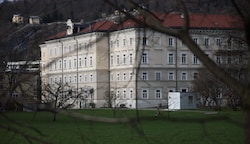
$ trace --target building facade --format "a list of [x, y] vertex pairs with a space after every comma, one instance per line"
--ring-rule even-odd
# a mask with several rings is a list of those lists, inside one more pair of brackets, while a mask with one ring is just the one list
[[[95, 103], [97, 107], [111, 106], [116, 107], [124, 106], [130, 108], [138, 108], [155, 107], [159, 105], [167, 105], [168, 92], [188, 92], [192, 91], [192, 81], [197, 78], [199, 71], [203, 66], [199, 60], [185, 45], [182, 41], [175, 37], [164, 34], [145, 27], [137, 23], [130, 19], [123, 19], [123, 21], [118, 22], [111, 19], [103, 19], [90, 24], [84, 27], [78, 28], [69, 19], [67, 22], [67, 30], [51, 37], [41, 45], [41, 75], [43, 84], [52, 84], [56, 82], [68, 83], [85, 96], [84, 100], [78, 100], [73, 108], [80, 108], [83, 103]], [[208, 56], [216, 62], [220, 63], [222, 59], [217, 50], [224, 49], [228, 50], [233, 41], [232, 39], [242, 38], [243, 34], [240, 26], [231, 24], [239, 19], [226, 15], [214, 15], [190, 14], [190, 34], [194, 40]], [[183, 25], [182, 14], [172, 13], [163, 18], [163, 24], [170, 27], [178, 29]], [[89, 94], [85, 94], [89, 89], [94, 89], [90, 97]], [[241, 40], [240, 45], [243, 45]]]
[[7, 62], [6, 67], [6, 69], [0, 73], [0, 95], [1, 95], [0, 99], [1, 111], [4, 110], [16, 110], [33, 111], [37, 109], [37, 107], [41, 100], [40, 95], [41, 95], [40, 84], [41, 83], [40, 78], [40, 61], [18, 61], [16, 62]]

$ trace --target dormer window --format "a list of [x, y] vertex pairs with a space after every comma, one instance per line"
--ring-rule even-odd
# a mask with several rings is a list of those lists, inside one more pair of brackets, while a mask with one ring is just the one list
[[71, 19], [68, 19], [67, 22], [67, 35], [72, 35], [73, 33], [73, 28], [74, 24], [72, 23]]

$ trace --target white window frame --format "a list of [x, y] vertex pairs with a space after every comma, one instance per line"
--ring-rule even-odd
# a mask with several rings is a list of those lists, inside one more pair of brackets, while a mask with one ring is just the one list
[[143, 52], [142, 55], [142, 60], [141, 58], [142, 64], [148, 64], [148, 52]]
[[175, 76], [174, 78], [175, 73], [173, 71], [169, 71], [168, 74], [168, 80], [175, 80]]
[[207, 38], [204, 38], [204, 45], [207, 49], [210, 45], [210, 41], [209, 37], [205, 37]]
[[162, 99], [162, 88], [156, 88], [155, 91], [155, 99]]
[[[186, 52], [181, 52], [180, 56], [181, 60], [180, 59], [180, 64], [188, 64], [188, 53]], [[184, 57], [184, 55], [185, 55], [185, 56]]]
[[118, 53], [116, 56], [116, 64], [119, 65], [120, 65], [120, 55]]
[[123, 99], [126, 99], [127, 97], [127, 93], [126, 89], [123, 89]]
[[170, 47], [174, 47], [175, 45], [174, 46], [175, 40], [174, 42], [174, 37], [169, 37], [168, 40], [168, 46]]
[[168, 60], [168, 64], [173, 65], [171, 64], [175, 64], [175, 54], [172, 52], [167, 54], [169, 55], [167, 56]]
[[141, 91], [141, 98], [144, 99], [148, 99], [149, 97], [149, 89], [147, 88], [142, 88]]
[[141, 73], [141, 79], [144, 80], [148, 80], [148, 72], [145, 71]]
[[89, 57], [89, 66], [92, 67], [93, 65], [93, 56], [91, 54]]
[[188, 75], [187, 72], [181, 72], [181, 80], [188, 80], [188, 77], [187, 79]]
[[114, 57], [112, 53], [110, 56], [110, 65], [113, 66], [114, 64]]
[[156, 71], [155, 74], [155, 80], [159, 81], [162, 80], [162, 72], [160, 71]]
[[123, 65], [126, 65], [126, 53], [124, 53], [123, 56]]
[[193, 54], [192, 59], [192, 64], [199, 64], [199, 60], [196, 55]]

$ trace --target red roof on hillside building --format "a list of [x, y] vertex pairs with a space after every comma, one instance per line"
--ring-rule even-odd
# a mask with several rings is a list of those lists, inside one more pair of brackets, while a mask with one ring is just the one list
[[[190, 28], [214, 29], [242, 29], [243, 27], [243, 23], [239, 16], [230, 15], [214, 14], [189, 14], [189, 18]], [[121, 23], [117, 23], [108, 20], [98, 21], [95, 23], [91, 24], [79, 32], [78, 34], [93, 32], [98, 32], [111, 31], [118, 30], [135, 27], [140, 27], [140, 24], [135, 21], [136, 20], [130, 19], [126, 19], [128, 20], [125, 20]], [[183, 16], [179, 13], [168, 13], [170, 14], [155, 13], [154, 15], [162, 24], [162, 25], [175, 28], [179, 28], [183, 26], [184, 24], [184, 20]], [[64, 37], [66, 36], [66, 31], [63, 31], [51, 37], [50, 38], [50, 39], [54, 39]], [[143, 17], [139, 15], [136, 19], [140, 20], [138, 21], [143, 21]], [[147, 21], [148, 26], [153, 24], [149, 24], [151, 23]]]

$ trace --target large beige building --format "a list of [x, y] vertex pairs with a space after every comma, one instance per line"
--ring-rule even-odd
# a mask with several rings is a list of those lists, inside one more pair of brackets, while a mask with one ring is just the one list
[[[84, 94], [85, 99], [80, 99], [76, 101], [74, 108], [80, 108], [87, 104], [94, 102], [97, 107], [101, 107], [110, 105], [115, 106], [125, 106], [131, 108], [136, 108], [154, 107], [160, 105], [167, 105], [167, 100], [168, 92], [173, 91], [187, 92], [192, 91], [192, 81], [197, 77], [202, 64], [192, 52], [180, 40], [175, 37], [160, 33], [148, 28], [142, 26], [129, 19], [118, 22], [114, 19], [110, 18], [108, 19], [100, 20], [83, 27], [81, 27], [70, 20], [67, 21], [67, 30], [51, 37], [41, 45], [41, 66], [42, 64], [41, 75], [43, 84], [52, 84], [56, 82], [67, 83], [74, 87], [80, 93]], [[217, 52], [222, 49], [230, 49], [233, 44], [239, 46], [231, 36], [242, 37], [239, 25], [234, 23], [239, 20], [232, 16], [226, 15], [194, 14], [190, 14], [190, 34], [195, 42], [200, 46], [209, 57], [218, 63], [222, 63], [222, 58]], [[177, 13], [170, 13], [162, 19], [164, 25], [177, 29], [181, 27], [183, 23], [182, 15]], [[94, 89], [93, 93], [89, 94], [90, 89]]]

